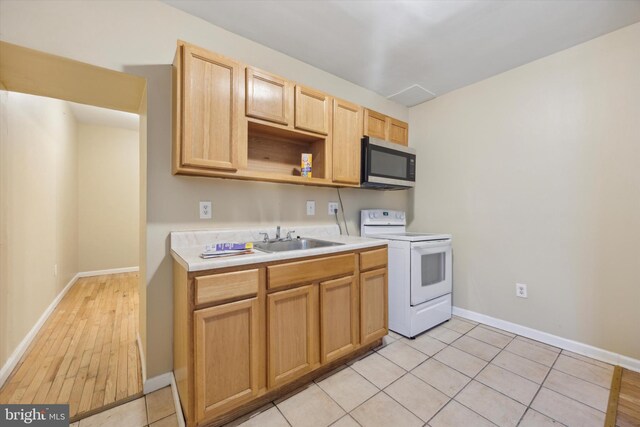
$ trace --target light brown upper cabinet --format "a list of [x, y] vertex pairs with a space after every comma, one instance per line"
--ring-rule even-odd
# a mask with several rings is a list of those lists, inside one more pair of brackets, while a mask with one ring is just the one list
[[246, 115], [252, 117], [280, 124], [287, 125], [290, 120], [290, 99], [292, 95], [292, 86], [290, 82], [277, 76], [251, 67], [246, 67]]
[[405, 122], [391, 118], [389, 118], [388, 141], [407, 146], [408, 144], [408, 124]]
[[364, 109], [364, 122], [363, 133], [364, 135], [385, 140], [402, 145], [408, 146], [408, 125], [407, 123], [368, 109]]
[[[363, 134], [407, 146], [408, 127], [405, 123], [287, 79], [211, 52], [179, 40], [173, 65], [173, 131], [172, 172], [176, 174], [335, 187], [360, 187], [360, 141]], [[301, 156], [306, 153], [312, 154], [312, 174], [303, 176], [301, 168]]]
[[295, 90], [295, 128], [324, 135], [329, 134], [330, 97], [323, 93], [300, 85], [296, 85]]
[[334, 98], [333, 107], [333, 182], [353, 184], [359, 184], [360, 180], [361, 147], [362, 111], [361, 106]]
[[181, 56], [177, 59], [181, 64], [176, 70], [179, 75], [176, 100], [183, 106], [177, 111], [182, 113], [180, 123], [176, 123], [177, 131], [181, 133], [176, 137], [181, 143], [179, 148], [180, 166], [209, 169], [236, 170], [238, 161], [239, 105], [242, 95], [242, 68], [239, 63], [232, 60], [188, 44], [183, 44], [179, 46]]
[[364, 135], [376, 138], [382, 139], [386, 139], [386, 116], [384, 115], [368, 109], [365, 109], [364, 112], [365, 116], [364, 123]]

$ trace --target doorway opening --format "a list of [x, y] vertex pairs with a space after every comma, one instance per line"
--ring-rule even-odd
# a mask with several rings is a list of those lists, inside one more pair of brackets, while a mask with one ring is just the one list
[[145, 376], [146, 316], [146, 81], [141, 78], [0, 42], [0, 286], [0, 403], [48, 404], [69, 403], [71, 422], [143, 395]]

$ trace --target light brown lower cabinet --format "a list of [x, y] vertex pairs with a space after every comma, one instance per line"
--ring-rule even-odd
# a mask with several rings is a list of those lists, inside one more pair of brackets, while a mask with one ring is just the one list
[[293, 380], [310, 371], [317, 360], [317, 316], [316, 289], [312, 284], [289, 290], [272, 293], [267, 296], [268, 352], [268, 387], [273, 388]]
[[251, 299], [194, 311], [195, 341], [195, 390], [196, 416], [200, 419], [210, 418], [251, 399], [258, 393], [259, 344], [258, 299]]
[[320, 283], [321, 353], [321, 362], [326, 363], [341, 357], [353, 351], [358, 346], [357, 327], [357, 315], [359, 299], [357, 293], [357, 279], [353, 276], [346, 277]]
[[298, 260], [256, 264], [199, 272], [188, 272], [174, 261], [174, 374], [187, 427], [215, 426], [223, 424], [259, 405], [275, 399], [332, 368], [373, 348], [387, 332], [387, 265], [386, 248], [377, 247], [325, 256], [320, 256]]
[[387, 267], [366, 272], [360, 274], [360, 302], [361, 310], [360, 317], [361, 339], [361, 346], [375, 341], [385, 336], [388, 332], [388, 296]]

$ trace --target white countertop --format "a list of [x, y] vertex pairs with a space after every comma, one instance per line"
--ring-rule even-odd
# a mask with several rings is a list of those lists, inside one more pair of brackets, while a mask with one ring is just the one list
[[259, 241], [261, 236], [257, 233], [267, 231], [272, 239], [275, 234], [275, 227], [255, 229], [236, 229], [171, 232], [171, 253], [173, 258], [183, 267], [190, 272], [214, 269], [258, 263], [269, 262], [350, 251], [387, 244], [387, 240], [381, 239], [374, 239], [340, 235], [337, 225], [328, 225], [324, 226], [299, 226], [283, 227], [280, 235], [285, 236], [287, 230], [296, 230], [295, 236], [314, 238], [343, 244], [343, 245], [301, 250], [267, 253], [254, 249], [254, 253], [250, 254], [208, 259], [201, 258], [200, 254], [205, 250], [205, 246], [217, 243]]

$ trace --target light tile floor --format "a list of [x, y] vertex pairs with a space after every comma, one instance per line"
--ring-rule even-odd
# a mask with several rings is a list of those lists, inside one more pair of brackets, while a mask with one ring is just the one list
[[178, 423], [174, 403], [172, 392], [170, 387], [166, 387], [138, 399], [86, 418], [72, 424], [70, 427], [105, 427], [109, 426], [126, 427], [177, 427]]
[[[602, 427], [604, 421], [613, 366], [497, 329], [456, 317], [411, 341], [392, 332], [385, 337], [383, 345], [356, 361], [348, 363], [288, 396], [284, 397], [230, 423], [226, 427], [324, 427], [329, 426], [456, 427], [508, 426], [539, 427], [549, 426]], [[72, 427], [98, 427], [116, 425], [120, 427], [174, 427], [178, 425], [171, 390], [167, 387], [144, 397], [80, 421]]]
[[343, 366], [287, 397], [274, 402], [231, 423], [226, 427], [251, 426], [269, 427], [382, 426], [402, 427], [419, 426], [442, 427], [522, 426], [527, 427], [549, 426], [602, 427], [604, 421], [613, 366], [494, 328], [456, 317], [411, 341], [392, 332], [385, 338], [383, 346], [356, 361]]

